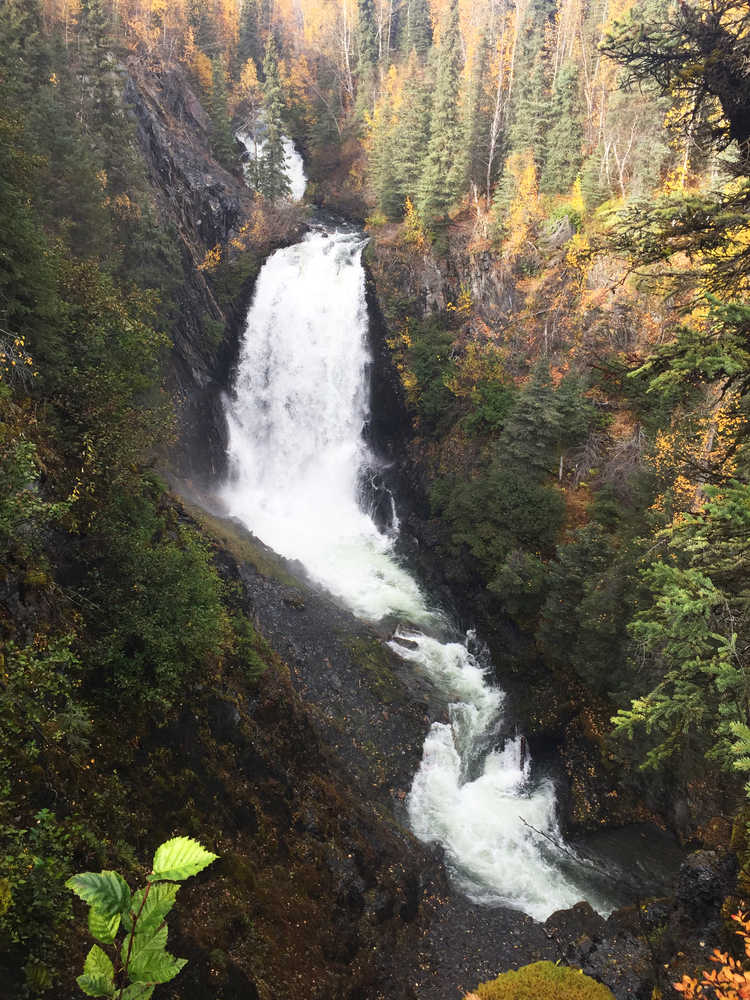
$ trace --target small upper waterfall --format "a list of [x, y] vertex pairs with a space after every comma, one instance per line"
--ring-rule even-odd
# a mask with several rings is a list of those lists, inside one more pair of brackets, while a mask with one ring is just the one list
[[[294, 143], [290, 138], [286, 137], [283, 142], [285, 157], [285, 169], [290, 183], [291, 200], [300, 201], [304, 196], [307, 185], [307, 179], [304, 166], [304, 162]], [[250, 131], [241, 130], [235, 135], [245, 148], [247, 157], [247, 161], [259, 159], [263, 151], [263, 137]], [[248, 174], [248, 167], [246, 163], [245, 173]]]
[[572, 878], [566, 858], [536, 830], [558, 839], [554, 786], [550, 780], [535, 777], [522, 738], [500, 740], [504, 696], [490, 680], [490, 663], [473, 636], [459, 637], [437, 608], [431, 607], [420, 587], [395, 554], [393, 534], [380, 531], [363, 506], [362, 475], [373, 462], [362, 433], [368, 417], [367, 369], [369, 361], [364, 273], [360, 260], [364, 242], [359, 232], [312, 231], [300, 244], [273, 253], [261, 270], [247, 321], [233, 397], [228, 403], [230, 477], [223, 490], [229, 510], [278, 553], [302, 561], [311, 577], [368, 621], [400, 621], [389, 644], [403, 658], [430, 677], [449, 705], [449, 722], [435, 723], [426, 737], [422, 761], [407, 801], [412, 830], [424, 841], [439, 841], [445, 848], [447, 863], [459, 885], [474, 901], [514, 906], [539, 919], [586, 896], [602, 910], [607, 906]]

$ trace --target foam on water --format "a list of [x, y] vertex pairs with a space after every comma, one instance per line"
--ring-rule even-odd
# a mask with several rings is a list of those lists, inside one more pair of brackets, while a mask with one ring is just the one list
[[[302, 561], [309, 575], [364, 619], [377, 622], [385, 618], [400, 620], [389, 646], [432, 680], [448, 706], [448, 721], [432, 725], [407, 802], [411, 825], [419, 839], [442, 843], [452, 875], [472, 899], [492, 905], [508, 904], [540, 918], [587, 895], [564, 871], [564, 857], [538, 831], [558, 839], [553, 783], [534, 777], [523, 738], [500, 740], [504, 694], [490, 681], [488, 663], [473, 641], [445, 639], [446, 623], [394, 552], [394, 529], [381, 531], [364, 509], [361, 482], [373, 460], [362, 434], [369, 416], [367, 314], [360, 234], [316, 231], [295, 246], [279, 250], [268, 259], [259, 276], [244, 335], [233, 399], [227, 403], [230, 475], [223, 492], [230, 511], [279, 554]], [[594, 905], [605, 905], [588, 894]]]

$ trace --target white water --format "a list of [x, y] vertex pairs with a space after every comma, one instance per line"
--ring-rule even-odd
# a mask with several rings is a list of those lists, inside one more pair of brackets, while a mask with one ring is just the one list
[[259, 276], [243, 342], [233, 400], [228, 405], [230, 477], [223, 492], [230, 511], [279, 554], [302, 561], [309, 575], [364, 619], [377, 622], [387, 617], [401, 622], [388, 645], [432, 680], [449, 705], [449, 722], [432, 724], [407, 802], [412, 829], [422, 841], [442, 843], [448, 865], [461, 888], [477, 902], [511, 905], [541, 919], [588, 894], [562, 873], [556, 849], [529, 826], [558, 839], [553, 783], [533, 778], [521, 737], [499, 742], [504, 695], [491, 681], [481, 652], [472, 652], [473, 641], [446, 640], [447, 623], [394, 553], [394, 531], [382, 533], [362, 506], [361, 475], [373, 462], [362, 433], [368, 417], [367, 365], [369, 361], [364, 274], [360, 259], [364, 243], [358, 234], [320, 232], [269, 257]]
[[[290, 197], [292, 201], [299, 201], [303, 198], [307, 185], [307, 178], [305, 172], [303, 160], [292, 140], [285, 137], [283, 143], [285, 158], [285, 171], [289, 180], [290, 188]], [[264, 141], [260, 138], [256, 139], [251, 132], [239, 131], [236, 138], [243, 144], [249, 156], [257, 161], [262, 156]], [[249, 165], [245, 164], [245, 173], [249, 178]]]

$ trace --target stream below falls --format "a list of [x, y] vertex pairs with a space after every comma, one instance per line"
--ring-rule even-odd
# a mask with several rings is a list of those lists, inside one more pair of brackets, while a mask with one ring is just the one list
[[232, 395], [227, 401], [229, 475], [221, 491], [229, 512], [280, 555], [302, 562], [310, 578], [369, 623], [387, 623], [391, 649], [430, 679], [448, 709], [447, 721], [433, 723], [425, 739], [422, 758], [406, 802], [411, 829], [421, 841], [440, 843], [453, 881], [472, 901], [493, 906], [510, 906], [541, 919], [584, 898], [603, 914], [614, 906], [604, 881], [578, 862], [575, 850], [560, 843], [554, 782], [535, 768], [520, 734], [507, 738], [503, 691], [494, 684], [488, 654], [472, 633], [461, 635], [441, 608], [432, 605], [416, 579], [395, 552], [399, 527], [395, 505], [390, 526], [381, 530], [368, 509], [367, 480], [377, 463], [363, 435], [369, 416], [369, 349], [362, 232], [342, 227], [314, 227], [300, 243], [273, 253], [260, 272], [246, 324]]

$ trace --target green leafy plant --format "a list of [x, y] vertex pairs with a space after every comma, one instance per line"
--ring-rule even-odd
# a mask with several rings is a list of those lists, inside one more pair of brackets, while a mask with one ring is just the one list
[[[78, 986], [87, 996], [115, 998], [119, 1000], [149, 1000], [156, 985], [170, 981], [182, 970], [187, 960], [175, 957], [166, 950], [168, 931], [165, 919], [174, 904], [180, 886], [175, 884], [199, 873], [218, 857], [189, 837], [177, 837], [164, 842], [156, 851], [146, 886], [132, 893], [124, 878], [116, 871], [85, 872], [73, 876], [64, 884], [89, 905], [88, 928], [98, 944], [94, 944], [86, 957], [83, 974], [77, 978]], [[111, 949], [112, 958], [105, 949]]]

